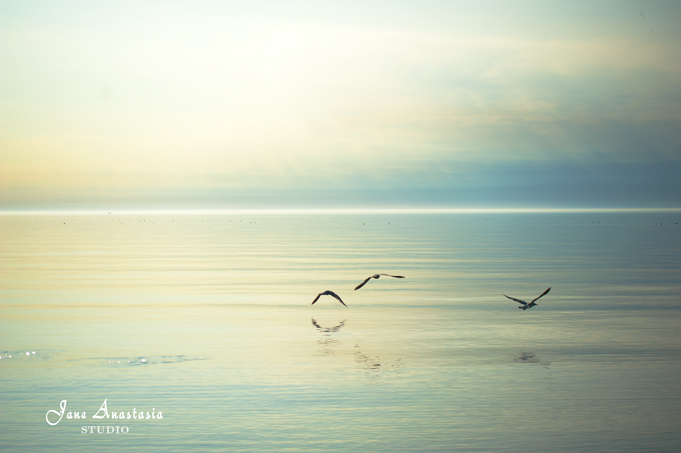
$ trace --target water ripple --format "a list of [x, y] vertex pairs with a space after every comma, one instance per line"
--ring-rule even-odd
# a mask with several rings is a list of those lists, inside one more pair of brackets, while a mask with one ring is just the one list
[[59, 350], [51, 350], [28, 349], [24, 350], [18, 350], [12, 351], [4, 350], [0, 352], [0, 361], [4, 361], [8, 360], [14, 362], [29, 362], [49, 360], [64, 352]]
[[202, 360], [208, 360], [210, 357], [181, 355], [164, 355], [162, 356], [148, 356], [126, 357], [103, 357], [83, 359], [98, 365], [107, 366], [140, 366], [149, 365], [170, 364], [179, 363]]

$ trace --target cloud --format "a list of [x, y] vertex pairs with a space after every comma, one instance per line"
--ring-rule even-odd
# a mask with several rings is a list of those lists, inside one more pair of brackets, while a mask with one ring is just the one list
[[[246, 7], [191, 7], [181, 4], [141, 8], [93, 6], [75, 11], [29, 11], [4, 14], [0, 56], [7, 64], [0, 99], [3, 103], [0, 148], [2, 178], [0, 188], [9, 200], [17, 193], [72, 193], [123, 194], [132, 186], [151, 193], [217, 194], [227, 191], [301, 191], [316, 187], [353, 188], [406, 187], [447, 187], [446, 178], [462, 176], [461, 168], [472, 165], [536, 165], [678, 162], [681, 145], [681, 60], [678, 46], [657, 14], [646, 9], [646, 20], [655, 21], [660, 31], [655, 37], [630, 33], [628, 22], [610, 18], [612, 4], [588, 19], [584, 7], [524, 8], [501, 2], [492, 11], [465, 5], [452, 9], [431, 2], [419, 7], [391, 6], [388, 10], [353, 4], [330, 14], [322, 9], [257, 12]], [[589, 30], [577, 32], [575, 17]], [[635, 8], [628, 19], [642, 20]]]

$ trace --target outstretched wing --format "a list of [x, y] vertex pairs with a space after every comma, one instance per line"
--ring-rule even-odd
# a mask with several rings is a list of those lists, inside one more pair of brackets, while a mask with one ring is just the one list
[[313, 305], [318, 301], [322, 294], [321, 292], [320, 294], [318, 294], [311, 304], [312, 305]]
[[373, 276], [371, 276], [367, 278], [361, 283], [356, 287], [355, 286], [355, 290], [357, 290], [364, 286]]
[[330, 295], [335, 298], [342, 304], [347, 307], [347, 306], [338, 295], [331, 291], [329, 291], [329, 295]]
[[397, 278], [405, 278], [404, 276], [400, 276], [387, 274], [380, 274], [378, 275], [383, 275], [392, 277]]
[[551, 287], [550, 287], [539, 296], [532, 301], [532, 303], [539, 299], [548, 293], [551, 289]]
[[527, 304], [527, 302], [511, 297], [504, 294], [505, 297], [514, 301], [522, 304], [526, 306]]

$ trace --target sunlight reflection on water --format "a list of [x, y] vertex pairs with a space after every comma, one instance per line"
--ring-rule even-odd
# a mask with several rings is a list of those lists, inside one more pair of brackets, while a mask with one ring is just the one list
[[[639, 451], [653, 446], [660, 452], [679, 444], [681, 349], [678, 344], [681, 252], [680, 230], [663, 214], [609, 214], [596, 223], [593, 214], [371, 215], [233, 217], [159, 216], [74, 216], [2, 217], [0, 353], [0, 438], [9, 451], [194, 451], [541, 451]], [[81, 434], [81, 421], [70, 419], [49, 427], [45, 422], [45, 411], [58, 408], [64, 398], [70, 408], [88, 412], [87, 425], [113, 423], [91, 419], [104, 400], [121, 411], [163, 409], [164, 419], [129, 422], [129, 435]], [[526, 313], [501, 294], [530, 299], [549, 286], [553, 290]], [[375, 272], [395, 273], [407, 278], [373, 280], [357, 291], [353, 288]], [[310, 306], [315, 296], [328, 288], [340, 294], [347, 307], [330, 298]]]

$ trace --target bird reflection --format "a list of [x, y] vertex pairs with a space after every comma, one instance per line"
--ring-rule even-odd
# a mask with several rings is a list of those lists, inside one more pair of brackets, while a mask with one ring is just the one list
[[535, 354], [531, 352], [522, 352], [514, 358], [514, 362], [519, 363], [538, 363], [540, 362], [540, 358]]
[[339, 332], [344, 326], [347, 318], [341, 321], [334, 327], [325, 327], [319, 324], [314, 317], [311, 320], [312, 325], [324, 335], [317, 341], [317, 342], [320, 347], [319, 352], [323, 355], [329, 356], [330, 355], [335, 355], [334, 347], [340, 342], [331, 335]]
[[376, 384], [379, 379], [389, 373], [395, 373], [399, 372], [403, 365], [402, 359], [398, 358], [393, 360], [383, 359], [378, 356], [369, 356], [361, 351], [361, 347], [357, 344], [355, 347], [355, 351], [354, 355], [358, 370], [364, 373], [367, 378], [372, 383]]
[[335, 355], [334, 347], [339, 343], [338, 340], [328, 337], [321, 337], [317, 342], [320, 347], [319, 351], [320, 355], [331, 356]]
[[315, 319], [316, 318], [312, 318], [311, 321], [314, 326], [320, 331], [326, 333], [337, 332], [342, 328], [343, 328], [347, 319], [345, 319], [333, 327], [324, 327], [320, 325], [319, 324]]
[[546, 360], [541, 360], [539, 356], [532, 352], [522, 352], [513, 358], [515, 363], [526, 363], [531, 364], [540, 365], [544, 366], [544, 368], [548, 369], [548, 366], [552, 364]]

